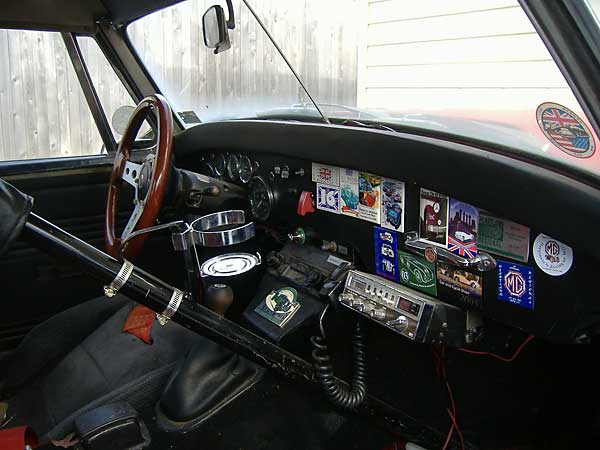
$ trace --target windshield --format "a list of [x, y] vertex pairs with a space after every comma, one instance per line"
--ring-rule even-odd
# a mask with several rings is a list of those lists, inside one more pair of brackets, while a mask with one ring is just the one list
[[[333, 119], [354, 119], [431, 130], [491, 143], [598, 175], [600, 170], [596, 146], [598, 142], [580, 106], [532, 25], [516, 0], [407, 2], [400, 0], [371, 1], [351, 0], [316, 0], [290, 1], [249, 1], [325, 115]], [[142, 18], [128, 26], [127, 32], [134, 47], [158, 85], [187, 125], [227, 119], [252, 118], [302, 118], [318, 121], [320, 116], [284, 61], [243, 2], [233, 0], [236, 27], [228, 32], [232, 47], [218, 55], [203, 45], [202, 16], [208, 6], [219, 2], [227, 10], [225, 2], [188, 0]]]

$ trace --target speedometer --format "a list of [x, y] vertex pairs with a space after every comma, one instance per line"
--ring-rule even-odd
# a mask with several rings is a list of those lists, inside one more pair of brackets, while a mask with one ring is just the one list
[[242, 156], [239, 160], [239, 178], [242, 183], [248, 183], [252, 177], [254, 169], [253, 164], [248, 156]]
[[239, 161], [237, 156], [233, 154], [230, 154], [227, 159], [227, 172], [230, 179], [230, 180], [234, 181], [238, 179], [239, 175]]
[[274, 201], [273, 191], [266, 180], [260, 176], [257, 176], [250, 179], [248, 186], [249, 192], [249, 199], [251, 212], [254, 218], [261, 221], [266, 221], [270, 216]]

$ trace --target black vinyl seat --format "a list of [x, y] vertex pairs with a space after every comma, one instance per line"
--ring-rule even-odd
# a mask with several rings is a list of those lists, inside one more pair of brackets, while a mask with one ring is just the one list
[[11, 355], [0, 363], [0, 397], [9, 404], [8, 417], [14, 416], [9, 425], [31, 425], [42, 441], [61, 439], [72, 430], [74, 419], [85, 411], [116, 401], [128, 401], [136, 410], [156, 402], [179, 359], [185, 356], [191, 346], [200, 342], [203, 338], [171, 321], [165, 327], [154, 323], [152, 327], [152, 344], [148, 345], [133, 335], [120, 331], [134, 303], [120, 295], [111, 299], [97, 298], [68, 309], [34, 328]]

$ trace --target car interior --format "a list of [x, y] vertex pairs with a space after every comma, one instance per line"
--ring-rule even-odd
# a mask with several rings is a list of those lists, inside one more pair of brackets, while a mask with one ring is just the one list
[[[280, 53], [306, 94], [308, 107], [271, 110], [246, 118], [203, 121], [177, 107], [153, 77], [128, 38], [127, 25], [179, 2], [174, 0], [120, 1], [113, 0], [57, 1], [23, 0], [2, 5], [0, 29], [57, 32], [67, 50], [84, 102], [99, 129], [104, 148], [101, 155], [0, 162], [0, 266], [4, 279], [0, 323], [0, 448], [167, 449], [542, 449], [595, 448], [600, 440], [600, 394], [594, 363], [600, 329], [600, 310], [593, 281], [599, 263], [600, 177], [586, 170], [500, 144], [467, 138], [452, 129], [428, 130], [401, 123], [384, 122], [365, 113], [359, 119], [329, 116], [330, 107], [315, 102], [284, 54]], [[524, 0], [520, 3], [559, 66], [587, 116], [585, 121], [552, 105], [541, 111], [541, 123], [554, 113], [580, 125], [594, 144], [600, 110], [593, 82], [600, 74], [600, 62], [574, 6]], [[122, 111], [122, 133], [112, 136], [118, 118], [107, 119], [100, 100], [101, 88], [87, 68], [80, 37], [93, 38], [133, 102]], [[205, 6], [197, 42], [217, 58], [241, 45], [229, 35], [241, 13], [261, 19], [246, 1]]]

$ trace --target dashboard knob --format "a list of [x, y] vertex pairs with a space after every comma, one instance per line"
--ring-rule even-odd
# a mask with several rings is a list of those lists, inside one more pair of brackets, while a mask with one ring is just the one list
[[375, 319], [378, 320], [383, 320], [386, 318], [387, 314], [387, 310], [384, 308], [375, 308], [370, 311], [370, 316]]
[[392, 327], [398, 331], [403, 331], [407, 328], [408, 324], [408, 320], [407, 319], [404, 315], [399, 315], [396, 319], [386, 322], [386, 325]]
[[352, 293], [348, 293], [344, 292], [339, 295], [338, 300], [343, 303], [347, 304], [350, 306], [354, 305], [353, 304], [354, 296]]
[[351, 301], [350, 306], [351, 306], [359, 311], [363, 312], [365, 307], [365, 306], [364, 302], [360, 299], [355, 299]]

